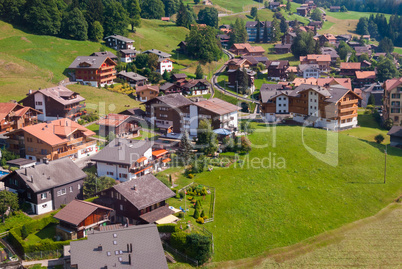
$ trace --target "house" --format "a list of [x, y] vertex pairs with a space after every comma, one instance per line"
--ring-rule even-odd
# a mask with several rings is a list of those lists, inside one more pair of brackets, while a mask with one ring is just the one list
[[331, 63], [332, 65], [336, 64], [336, 61], [340, 58], [336, 50], [332, 47], [322, 47], [321, 49], [320, 47], [321, 53], [321, 54], [325, 55], [329, 55], [331, 58]]
[[[238, 84], [239, 72], [243, 72], [243, 70], [241, 69], [232, 69], [227, 71], [229, 86], [230, 87], [235, 88], [236, 92], [237, 90]], [[251, 92], [252, 93], [255, 89], [254, 80], [257, 74], [256, 72], [251, 69], [246, 68], [245, 70], [248, 77], [248, 83], [249, 89]]]
[[352, 90], [351, 79], [349, 78], [335, 78], [330, 77], [326, 78], [306, 78], [308, 79], [301, 78], [297, 78], [291, 83], [296, 87], [297, 87], [303, 84], [307, 84], [314, 85], [323, 86], [340, 85], [350, 90]]
[[380, 53], [378, 52], [373, 55], [372, 56], [374, 60], [378, 61], [382, 55], [383, 58], [384, 56], [385, 58], [387, 54], [385, 53]]
[[62, 241], [79, 239], [87, 236], [90, 231], [99, 228], [99, 226], [108, 224], [110, 221], [110, 216], [113, 211], [113, 209], [99, 205], [90, 202], [74, 199], [58, 212], [53, 217], [59, 221], [59, 223], [56, 228], [56, 235], [62, 237]]
[[117, 137], [130, 137], [128, 138], [139, 137], [141, 128], [138, 123], [138, 118], [132, 117], [128, 115], [115, 114], [111, 113], [100, 119], [97, 123], [99, 126], [99, 135], [106, 137], [111, 132]]
[[308, 16], [309, 12], [309, 9], [306, 7], [304, 7], [300, 6], [300, 7], [296, 9], [296, 13], [301, 16], [305, 17]]
[[11, 167], [9, 168], [14, 167], [18, 169], [21, 169], [31, 167], [35, 165], [36, 165], [36, 161], [23, 158], [20, 158], [16, 159], [7, 161], [7, 163], [5, 163]]
[[213, 5], [212, 1], [208, 0], [203, 0], [202, 4], [203, 2], [203, 6], [204, 5], [212, 6]]
[[91, 159], [92, 161], [96, 161], [97, 172], [98, 176], [107, 176], [123, 182], [157, 171], [167, 166], [169, 161], [170, 161], [168, 152], [165, 149], [163, 156], [161, 155], [159, 159], [154, 159], [152, 155], [152, 145], [151, 141], [116, 138]]
[[117, 62], [118, 58], [116, 55], [109, 51], [102, 51], [100, 52], [95, 52], [90, 55], [90, 56], [101, 57], [108, 57], [114, 61]]
[[317, 79], [320, 75], [321, 71], [318, 65], [316, 64], [300, 64], [299, 67], [299, 74], [300, 72], [304, 79], [309, 78], [311, 78], [312, 77]]
[[264, 56], [262, 55], [266, 52], [265, 51], [261, 46], [252, 46], [248, 43], [236, 43], [238, 44], [233, 44], [230, 50], [230, 51], [236, 55], [255, 56]]
[[343, 35], [338, 35], [336, 36], [337, 42], [338, 44], [341, 41], [348, 42], [352, 39], [352, 35], [348, 34], [341, 34]]
[[117, 77], [125, 81], [130, 84], [131, 87], [134, 87], [143, 86], [147, 84], [148, 78], [133, 72], [128, 72], [124, 70], [122, 71], [120, 71], [117, 75]]
[[367, 54], [370, 58], [372, 54], [372, 52], [369, 46], [355, 46], [354, 49], [356, 52], [356, 56], [358, 57], [362, 55], [363, 54]]
[[133, 49], [134, 51], [135, 47], [133, 45], [135, 41], [133, 40], [120, 35], [113, 35], [109, 36], [104, 38], [104, 39], [106, 46], [110, 47], [116, 50], [129, 49]]
[[274, 10], [275, 10], [279, 7], [281, 3], [279, 2], [269, 2], [269, 9]]
[[379, 83], [373, 83], [365, 86], [360, 89], [361, 91], [361, 96], [362, 100], [361, 101], [360, 106], [365, 108], [368, 105], [370, 96], [373, 95], [374, 99], [374, 106], [380, 109], [383, 105], [384, 89], [383, 89], [381, 84]]
[[193, 95], [201, 95], [208, 94], [210, 91], [210, 84], [207, 80], [203, 79], [192, 79], [190, 80], [186, 81], [181, 85], [182, 93], [186, 95], [192, 96]]
[[141, 52], [133, 49], [123, 49], [119, 51], [121, 59], [122, 62], [129, 63], [135, 60], [136, 56]]
[[292, 45], [294, 40], [296, 37], [296, 33], [294, 32], [289, 32], [285, 33], [282, 37], [282, 44], [288, 44]]
[[264, 56], [240, 56], [241, 59], [246, 59], [251, 64], [248, 64], [252, 67], [258, 67], [256, 66], [260, 63], [264, 65], [266, 68], [267, 61], [268, 63], [268, 58]]
[[106, 56], [90, 57], [92, 56], [78, 56], [72, 63], [68, 68], [73, 72], [73, 80], [81, 83], [85, 85], [96, 87], [102, 87], [113, 84], [113, 79], [117, 78], [115, 77], [116, 72], [115, 67], [118, 65], [112, 60]]
[[393, 126], [387, 134], [390, 136], [390, 145], [396, 147], [402, 147], [402, 126]]
[[340, 6], [330, 6], [330, 12], [340, 12]]
[[58, 208], [62, 205], [67, 204], [75, 199], [82, 199], [82, 191], [83, 181], [87, 176], [77, 165], [68, 158], [56, 160], [55, 161], [37, 165], [30, 167], [17, 170], [9, 174], [2, 179], [7, 190], [18, 194], [20, 202], [25, 202], [31, 205], [32, 212], [37, 215], [49, 212]]
[[232, 26], [231, 28], [230, 24], [222, 24], [224, 25], [220, 25], [219, 28], [220, 31], [226, 34], [229, 34], [232, 30]]
[[261, 21], [263, 22], [255, 21], [247, 21], [246, 24], [246, 29], [248, 37], [248, 39], [247, 41], [251, 42], [255, 42], [256, 41], [257, 33], [257, 25], [259, 22], [260, 26], [260, 41], [262, 41], [265, 25], [267, 22], [266, 28], [267, 26], [268, 36], [272, 29], [272, 22], [268, 21]]
[[277, 114], [289, 114], [293, 116], [293, 120], [300, 123], [311, 125], [315, 127], [324, 128], [332, 130], [341, 130], [349, 128], [353, 128], [357, 126], [357, 113], [359, 97], [354, 92], [339, 85], [322, 87], [315, 85], [302, 84], [293, 90], [288, 90], [275, 87], [263, 87], [260, 92], [261, 98], [261, 110], [264, 118], [270, 122], [278, 120]]
[[371, 84], [376, 82], [376, 72], [374, 71], [356, 71], [355, 74], [356, 78], [354, 81], [354, 83], [356, 87], [362, 87], [366, 85]]
[[242, 58], [234, 58], [232, 59], [227, 61], [225, 64], [227, 66], [227, 70], [236, 70], [245, 68], [249, 68], [251, 66], [251, 62], [249, 60]]
[[354, 49], [356, 47], [357, 47], [361, 46], [360, 42], [355, 41], [351, 40], [347, 42], [348, 45]]
[[286, 69], [287, 70], [289, 66], [289, 61], [287, 60], [279, 60], [277, 61], [268, 61], [267, 64], [268, 74], [268, 78], [279, 80], [288, 78], [287, 77]]
[[85, 99], [78, 92], [74, 92], [63, 86], [58, 86], [49, 88], [41, 89], [35, 91], [29, 90], [29, 92], [25, 98], [18, 102], [21, 103], [25, 106], [33, 107], [36, 110], [42, 112], [36, 117], [41, 121], [50, 121], [55, 120], [59, 118], [68, 118], [72, 120], [79, 119], [80, 116], [86, 114], [86, 110], [84, 110], [86, 104], [84, 103]]
[[64, 118], [46, 123], [40, 123], [35, 125], [27, 126], [9, 133], [6, 135], [8, 136], [9, 150], [21, 156], [38, 162], [43, 161], [50, 161], [68, 157], [72, 159], [79, 159], [85, 156], [91, 155], [97, 151], [96, 141], [91, 139], [95, 133], [73, 121]]
[[361, 68], [367, 68], [371, 67], [372, 64], [370, 64], [372, 63], [366, 60], [363, 60], [361, 63]]
[[315, 27], [316, 30], [318, 30], [322, 28], [323, 22], [321, 21], [309, 21], [311, 22], [307, 25], [310, 26]]
[[161, 17], [161, 21], [168, 22], [170, 21], [170, 17]]
[[92, 268], [118, 268], [122, 269], [129, 268], [154, 269], [154, 268], [163, 269], [168, 269], [167, 261], [165, 255], [156, 225], [142, 225], [140, 226], [131, 226], [119, 229], [106, 229], [103, 231], [95, 231], [88, 234], [88, 240], [70, 241], [70, 258], [71, 268], [83, 269]]
[[383, 107], [383, 120], [392, 119], [394, 126], [402, 126], [402, 116], [401, 109], [402, 97], [401, 99], [402, 93], [402, 78], [394, 78], [388, 80], [384, 82], [383, 86], [384, 90]]
[[370, 35], [362, 35], [362, 39], [364, 39], [368, 41], [370, 40]]
[[354, 76], [356, 71], [360, 71], [361, 69], [361, 63], [357, 62], [358, 63], [350, 62], [341, 62], [340, 67], [340, 75], [345, 76]]
[[162, 76], [166, 70], [166, 72], [170, 72], [172, 71], [174, 67], [173, 66], [173, 62], [169, 59], [160, 59], [158, 60], [159, 64], [159, 68], [158, 71], [159, 71]]
[[175, 81], [179, 81], [184, 80], [188, 77], [187, 76], [185, 73], [174, 73], [176, 74], [172, 74], [171, 78]]
[[154, 86], [148, 85], [144, 85], [142, 86], [138, 86], [136, 87], [136, 91], [137, 99], [142, 102], [145, 102], [154, 98], [158, 96], [159, 94], [159, 86], [155, 85]]
[[114, 209], [116, 213], [116, 222], [120, 222], [132, 224], [141, 224], [154, 223], [174, 213], [168, 206], [166, 200], [176, 195], [175, 193], [152, 174], [148, 174], [116, 185], [108, 189], [102, 191], [98, 193], [99, 198], [94, 200], [94, 202]]
[[217, 37], [220, 42], [222, 46], [222, 47], [227, 48], [230, 38], [230, 36], [226, 34], [218, 34]]
[[323, 34], [318, 37], [319, 38], [319, 42], [321, 47], [325, 45], [327, 43], [332, 44], [330, 45], [335, 45], [337, 44], [337, 40], [335, 36], [332, 34], [331, 34], [325, 33], [327, 34]]
[[179, 49], [175, 50], [178, 52], [183, 54], [187, 54], [187, 42], [185, 41], [181, 41], [178, 45]]
[[153, 49], [149, 50], [142, 52], [148, 54], [153, 54], [157, 55], [159, 60], [164, 60], [169, 59], [172, 55], [159, 50]]
[[300, 58], [299, 58], [302, 65], [305, 64], [317, 64], [322, 72], [326, 72], [330, 69], [331, 59], [330, 55], [310, 54], [306, 56], [300, 56]]
[[0, 103], [0, 134], [16, 130], [26, 126], [32, 125], [38, 123], [38, 116], [42, 114], [42, 112], [38, 110], [28, 106], [24, 106], [17, 103]]
[[145, 111], [144, 111], [138, 107], [133, 107], [135, 108], [131, 108], [121, 112], [119, 114], [125, 115], [134, 116], [138, 118], [143, 118], [145, 115]]
[[177, 93], [182, 94], [181, 83], [172, 83], [168, 82], [160, 86], [159, 90], [165, 95], [169, 94], [173, 94]]
[[276, 44], [274, 48], [275, 49], [275, 53], [278, 54], [283, 54], [290, 53], [291, 51], [291, 46], [293, 45], [289, 44]]

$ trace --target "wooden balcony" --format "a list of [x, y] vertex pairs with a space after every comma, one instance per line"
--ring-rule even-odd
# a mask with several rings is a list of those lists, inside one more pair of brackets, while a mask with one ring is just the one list
[[111, 70], [116, 71], [114, 69], [116, 68], [113, 66], [104, 66], [106, 67], [101, 67], [100, 70], [102, 71]]
[[115, 70], [112, 70], [108, 71], [103, 71], [98, 74], [102, 77], [103, 76], [109, 75], [112, 75], [116, 73]]
[[70, 140], [71, 141], [67, 142], [67, 146], [74, 145], [78, 143], [83, 142], [83, 139], [85, 138], [81, 137], [76, 139]]
[[340, 120], [344, 120], [356, 117], [359, 115], [356, 113], [353, 114], [344, 115], [340, 115]]
[[57, 153], [53, 155], [53, 159], [58, 159], [69, 156], [75, 154], [80, 150], [84, 149], [92, 145], [96, 145], [96, 141], [94, 140], [89, 142], [88, 142], [82, 145], [75, 147], [70, 150], [64, 151], [66, 152]]
[[109, 77], [101, 78], [100, 80], [101, 84], [102, 82], [106, 82], [112, 80], [116, 78], [116, 76], [111, 76]]
[[350, 112], [353, 111], [357, 111], [358, 107], [356, 106], [352, 106], [354, 107], [342, 108], [340, 109], [340, 113]]
[[350, 99], [352, 100], [342, 101], [340, 103], [341, 106], [344, 105], [357, 104], [358, 103], [358, 99]]

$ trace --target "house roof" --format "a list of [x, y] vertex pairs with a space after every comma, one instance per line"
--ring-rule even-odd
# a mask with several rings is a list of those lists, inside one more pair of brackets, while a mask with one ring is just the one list
[[282, 69], [289, 65], [289, 61], [287, 60], [273, 60], [275, 61], [270, 60], [272, 61], [267, 61], [267, 67], [273, 69]]
[[109, 126], [113, 127], [117, 127], [129, 119], [130, 119], [130, 116], [126, 115], [110, 113], [104, 118], [103, 118], [98, 121], [98, 125]]
[[322, 37], [323, 37], [328, 40], [334, 40], [337, 38], [332, 34], [326, 33], [319, 36]]
[[102, 52], [95, 52], [90, 55], [91, 56], [101, 57], [105, 57], [105, 56], [110, 58], [112, 59], [117, 58], [117, 56], [111, 52], [109, 51], [104, 51]]
[[98, 209], [102, 209], [110, 211], [113, 211], [113, 209], [99, 205], [90, 202], [79, 200], [73, 200], [57, 213], [54, 217], [55, 218], [62, 221], [67, 222], [76, 226], [77, 226], [89, 216], [93, 213]]
[[154, 49], [149, 50], [142, 52], [144, 53], [152, 53], [164, 58], [168, 58], [172, 56], [172, 55], [162, 51]]
[[210, 99], [194, 103], [197, 106], [212, 112], [219, 115], [222, 115], [237, 111], [240, 109], [238, 106], [232, 104], [217, 98], [214, 98]]
[[176, 73], [178, 74], [173, 74], [172, 77], [177, 80], [179, 79], [183, 79], [187, 78], [187, 75], [184, 73]]
[[111, 188], [118, 192], [139, 210], [140, 210], [157, 203], [165, 200], [174, 196], [176, 194], [152, 174], [148, 174], [116, 185]]
[[[109, 60], [111, 65], [118, 65], [112, 60], [106, 56], [78, 56], [70, 65], [68, 68], [71, 69], [99, 69], [102, 65], [102, 64], [108, 60]], [[86, 65], [81, 66], [81, 64], [85, 64]]]
[[392, 78], [394, 79], [390, 79], [386, 81], [385, 81], [384, 85], [384, 89], [387, 91], [389, 91], [393, 89], [402, 85], [402, 78]]
[[137, 93], [142, 92], [148, 90], [156, 92], [159, 92], [159, 86], [155, 85], [151, 86], [152, 85], [144, 85], [142, 86], [138, 86], [136, 87], [136, 91]]
[[350, 78], [318, 78], [317, 81], [317, 85], [322, 86], [327, 85], [325, 84], [332, 85], [340, 85], [352, 91], [351, 80]]
[[[54, 86], [56, 87], [52, 87], [38, 90], [39, 91], [32, 91], [32, 93], [27, 95], [34, 95], [38, 93], [40, 93], [47, 97], [51, 98], [57, 102], [65, 106], [85, 101], [85, 98], [84, 98], [77, 93], [72, 91], [67, 88], [63, 86]], [[24, 99], [19, 102], [23, 102], [26, 98], [24, 98]]]
[[[257, 27], [257, 23], [259, 22], [256, 21], [247, 21], [246, 24], [246, 28]], [[261, 28], [265, 27], [265, 21], [260, 21], [260, 24]], [[272, 27], [272, 23], [271, 21], [267, 21], [267, 27]]]
[[274, 48], [277, 49], [290, 49], [292, 45], [290, 44], [276, 44]]
[[141, 109], [137, 107], [133, 107], [135, 108], [131, 108], [121, 112], [119, 114], [134, 116], [138, 116], [141, 117], [145, 115], [145, 111], [144, 111]]
[[260, 89], [261, 100], [264, 104], [274, 96], [282, 93], [286, 93], [285, 89], [284, 91], [284, 86], [280, 84], [262, 84], [261, 88]]
[[299, 64], [299, 70], [303, 72], [304, 71], [310, 69], [314, 69], [319, 70], [319, 65], [317, 64]]
[[356, 70], [360, 70], [361, 68], [361, 63], [359, 62], [341, 62], [340, 67], [340, 69], [345, 69]]
[[247, 63], [247, 61], [249, 65], [253, 64], [247, 59], [243, 58], [236, 58], [228, 60], [225, 64], [228, 65], [233, 65], [240, 66]]
[[[167, 262], [156, 225], [151, 224], [146, 225], [130, 226], [125, 228], [103, 231], [96, 231], [89, 233], [86, 240], [72, 241], [70, 244], [71, 260], [71, 264], [75, 265], [79, 268], [123, 268], [160, 269], [168, 269]], [[127, 246], [132, 246], [132, 252], [127, 251]], [[130, 254], [131, 266], [129, 263], [129, 256]], [[100, 245], [103, 250], [98, 250]]]
[[345, 95], [350, 92], [353, 94], [357, 97], [361, 99], [362, 98], [353, 92], [353, 91], [346, 88], [340, 85], [336, 85], [324, 86], [324, 87], [316, 85], [303, 84], [299, 86], [292, 92], [293, 96], [297, 96], [300, 92], [307, 90], [313, 90], [322, 95], [326, 97], [325, 102], [332, 103], [336, 103], [341, 100], [341, 98]]
[[194, 103], [190, 101], [190, 100], [178, 93], [175, 94], [170, 94], [156, 97], [144, 103], [146, 103], [151, 102], [155, 100], [159, 101], [167, 105], [172, 108], [175, 108]]
[[41, 164], [34, 166], [17, 170], [6, 176], [3, 181], [16, 175], [24, 181], [28, 188], [32, 189], [35, 193], [53, 188], [74, 182], [83, 179], [87, 176], [71, 159], [67, 158], [63, 158], [52, 161], [47, 164]]
[[168, 205], [165, 205], [144, 214], [139, 217], [148, 223], [153, 223], [157, 221], [170, 215], [171, 217], [174, 212], [174, 211], [169, 208]]
[[110, 35], [112, 36], [105, 37], [104, 40], [109, 39], [107, 38], [112, 38], [122, 41], [130, 43], [136, 42], [135, 41], [126, 37], [119, 35]]
[[11, 113], [11, 111], [13, 111], [16, 106], [21, 106], [16, 103], [0, 103], [0, 121], [4, 119], [7, 115]]
[[356, 77], [358, 79], [374, 79], [376, 78], [376, 74], [375, 71], [355, 71]]
[[310, 54], [306, 56], [300, 56], [299, 60], [301, 61], [299, 62], [305, 61], [309, 61], [326, 62], [330, 62], [331, 60], [331, 59], [330, 55], [324, 54]]
[[91, 158], [92, 161], [101, 162], [122, 164], [126, 165], [130, 165], [136, 161], [140, 158], [144, 156], [145, 152], [151, 148], [153, 144], [149, 141], [117, 138], [112, 141], [99, 152]]
[[339, 58], [339, 56], [335, 49], [332, 47], [323, 47], [320, 49], [322, 54], [325, 54], [330, 55], [331, 58]]
[[242, 50], [244, 49], [248, 51], [249, 52], [260, 52], [264, 53], [266, 51], [260, 46], [252, 46], [248, 43], [235, 43], [237, 44], [233, 44], [234, 48], [238, 50]]
[[174, 86], [175, 86], [175, 84], [168, 82], [160, 86], [160, 91], [164, 91]]
[[9, 134], [16, 132], [24, 131], [37, 138], [41, 140], [45, 143], [52, 146], [69, 142], [70, 141], [67, 137], [65, 137], [78, 130], [83, 132], [84, 136], [89, 137], [96, 134], [92, 131], [67, 118], [63, 118], [61, 119], [52, 121], [48, 123], [41, 123], [34, 125], [27, 126], [15, 131], [14, 131]]
[[130, 72], [122, 71], [118, 73], [118, 75], [123, 76], [129, 79], [136, 81], [144, 81], [145, 79], [145, 81], [149, 80], [145, 77], [134, 72]]
[[402, 137], [402, 126], [393, 126], [389, 131], [387, 134], [391, 136], [398, 137]]
[[17, 159], [7, 161], [7, 164], [11, 165], [20, 166], [32, 164], [35, 165], [37, 161], [23, 158], [19, 158]]

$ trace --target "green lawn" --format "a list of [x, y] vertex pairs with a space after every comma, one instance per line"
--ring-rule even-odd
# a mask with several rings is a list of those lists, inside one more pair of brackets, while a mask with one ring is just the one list
[[[347, 135], [341, 132], [338, 136], [339, 162], [336, 166], [329, 165], [313, 156], [305, 146], [324, 154], [327, 140], [327, 132], [319, 129], [284, 126], [277, 126], [275, 134], [275, 146], [273, 146], [273, 131], [256, 123], [257, 131], [249, 137], [254, 146], [243, 168], [238, 165], [227, 168], [216, 168], [211, 172], [205, 172], [196, 176], [194, 180], [202, 184], [216, 187], [217, 196], [215, 212], [215, 221], [204, 225], [214, 234], [215, 252], [214, 261], [234, 260], [259, 255], [271, 249], [291, 245], [308, 238], [339, 227], [350, 222], [373, 215], [400, 195], [402, 184], [400, 180], [400, 164], [402, 160], [402, 150], [389, 148], [388, 157], [387, 184], [383, 184], [383, 147]], [[265, 156], [265, 168], [255, 165]], [[277, 164], [284, 161], [286, 165], [277, 167], [273, 162]]]
[[53, 223], [51, 223], [41, 230], [35, 233], [33, 233], [29, 234], [27, 238], [24, 240], [28, 243], [26, 244], [34, 244], [39, 242], [44, 239], [47, 239], [54, 240], [54, 239], [56, 235], [56, 228], [57, 224]]
[[27, 216], [21, 212], [17, 212], [14, 216], [11, 216], [5, 219], [5, 222], [0, 223], [0, 233], [2, 233], [9, 230], [9, 229], [13, 228], [21, 223], [22, 223], [31, 219], [31, 218]]
[[144, 130], [140, 130], [140, 136], [133, 138], [135, 140], [142, 140], [146, 138], [150, 140], [158, 139], [157, 138], [158, 136], [156, 134], [148, 132], [149, 131]]
[[[354, 20], [358, 20], [362, 17], [366, 17], [368, 18], [371, 14], [375, 15], [378, 13], [364, 12], [349, 11], [347, 12], [331, 12], [327, 10], [326, 12], [327, 16], [330, 16], [336, 18], [336, 19], [347, 20], [353, 19]], [[384, 15], [388, 21], [391, 15], [389, 14], [384, 14]]]
[[263, 3], [259, 3], [255, 1], [251, 0], [236, 1], [226, 0], [215, 0], [211, 2], [213, 2], [214, 6], [216, 5], [230, 12], [236, 13], [241, 12], [246, 10], [250, 10], [252, 6], [263, 7]]
[[[227, 24], [234, 23], [238, 17], [239, 18], [242, 19], [244, 22], [249, 21], [254, 21], [255, 19], [251, 17], [249, 13], [241, 13], [243, 14], [239, 14], [228, 16], [220, 17], [219, 20], [220, 25], [223, 24]], [[258, 17], [260, 21], [271, 21], [273, 20], [274, 12], [273, 12], [269, 9], [261, 9], [263, 10], [258, 10]]]
[[330, 29], [335, 23], [327, 21], [325, 21], [322, 28], [320, 29], [323, 31]]

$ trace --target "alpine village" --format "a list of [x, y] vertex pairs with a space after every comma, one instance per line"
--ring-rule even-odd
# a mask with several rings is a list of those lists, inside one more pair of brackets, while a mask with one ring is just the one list
[[0, 0], [0, 268], [14, 269], [27, 268], [88, 269], [287, 268], [402, 268], [402, 2], [398, 0], [31, 0]]

